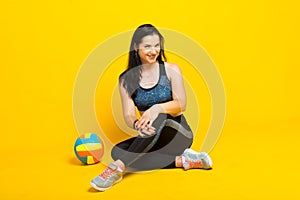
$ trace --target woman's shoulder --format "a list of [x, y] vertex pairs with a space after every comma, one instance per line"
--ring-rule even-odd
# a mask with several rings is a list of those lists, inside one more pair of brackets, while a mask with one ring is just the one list
[[181, 70], [179, 65], [174, 63], [165, 62], [165, 68], [168, 75], [171, 75], [175, 73], [179, 74], [177, 73], [181, 74]]

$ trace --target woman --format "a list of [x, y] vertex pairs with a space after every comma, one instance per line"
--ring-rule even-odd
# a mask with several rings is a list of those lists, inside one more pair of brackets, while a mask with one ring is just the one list
[[[111, 153], [114, 160], [102, 173], [91, 181], [91, 186], [100, 191], [104, 191], [110, 188], [114, 184], [122, 180], [122, 176], [127, 172], [180, 167], [186, 170], [192, 168], [210, 169], [212, 165], [212, 161], [206, 152], [198, 153], [189, 148], [193, 141], [193, 134], [185, 118], [182, 113], [186, 107], [186, 96], [181, 71], [178, 65], [165, 62], [166, 58], [164, 52], [164, 38], [155, 27], [150, 24], [145, 24], [138, 27], [133, 36], [130, 47], [128, 67], [119, 77], [119, 90], [122, 102], [123, 114], [126, 124], [139, 132], [137, 136], [124, 141], [114, 146]], [[135, 106], [139, 112], [137, 115]]]

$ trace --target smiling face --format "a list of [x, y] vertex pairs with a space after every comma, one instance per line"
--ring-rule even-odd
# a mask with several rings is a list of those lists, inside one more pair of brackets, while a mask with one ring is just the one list
[[158, 35], [156, 34], [152, 34], [154, 35], [148, 35], [142, 38], [142, 40], [138, 47], [138, 53], [140, 57], [142, 64], [151, 64], [155, 63], [160, 53], [160, 39]]

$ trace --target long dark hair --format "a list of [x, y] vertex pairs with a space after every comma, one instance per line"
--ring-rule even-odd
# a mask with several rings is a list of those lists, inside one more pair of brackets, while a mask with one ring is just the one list
[[154, 35], [155, 34], [159, 36], [160, 40], [160, 52], [157, 58], [157, 60], [160, 64], [164, 61], [162, 60], [167, 61], [164, 51], [164, 39], [162, 35], [160, 33], [153, 25], [149, 24], [143, 24], [136, 29], [133, 35], [130, 46], [128, 64], [127, 69], [120, 75], [119, 79], [119, 83], [126, 89], [128, 94], [130, 95], [133, 99], [135, 95], [135, 91], [139, 85], [139, 84], [141, 77], [141, 66], [142, 64], [140, 58], [138, 54], [138, 49], [136, 52], [135, 47], [139, 47], [139, 45], [142, 41], [143, 37], [150, 35]]

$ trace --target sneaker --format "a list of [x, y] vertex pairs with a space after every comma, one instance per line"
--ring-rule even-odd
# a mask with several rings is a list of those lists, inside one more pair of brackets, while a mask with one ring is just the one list
[[108, 167], [99, 175], [96, 177], [90, 182], [91, 186], [97, 190], [102, 191], [104, 191], [110, 188], [115, 184], [121, 181], [122, 179], [123, 172], [121, 171], [115, 163], [110, 163]]
[[210, 169], [212, 168], [212, 161], [209, 155], [205, 152], [197, 152], [191, 149], [186, 149], [182, 155], [181, 154], [182, 164], [183, 168], [186, 170], [193, 168]]

